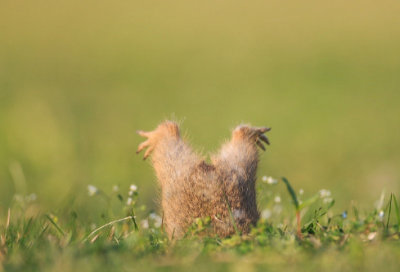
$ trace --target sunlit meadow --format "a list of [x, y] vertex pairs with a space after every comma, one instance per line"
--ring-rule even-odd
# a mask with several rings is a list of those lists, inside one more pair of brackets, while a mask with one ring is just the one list
[[[259, 1], [249, 3], [231, 2], [137, 2], [124, 0], [119, 2], [91, 1], [0, 1], [0, 271], [67, 271], [86, 270], [193, 271], [296, 271], [317, 270], [344, 271], [398, 271], [400, 256], [398, 199], [400, 195], [400, 4], [396, 1], [277, 2]], [[261, 156], [257, 189], [261, 220], [249, 235], [237, 235], [224, 239], [198, 236], [210, 225], [207, 218], [196, 219], [183, 241], [169, 240], [163, 233], [162, 214], [157, 205], [158, 187], [151, 166], [134, 153], [141, 139], [134, 131], [154, 129], [165, 117], [182, 120], [182, 132], [194, 147], [208, 159], [230, 135], [230, 129], [242, 122], [271, 127], [270, 137], [271, 144]]]

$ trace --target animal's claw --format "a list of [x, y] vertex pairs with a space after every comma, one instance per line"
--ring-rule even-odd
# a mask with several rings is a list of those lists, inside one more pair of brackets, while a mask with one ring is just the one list
[[146, 151], [144, 155], [143, 160], [147, 160], [146, 159], [151, 153], [153, 151], [153, 147], [149, 147]]
[[139, 130], [137, 131], [136, 131], [140, 136], [148, 138], [147, 140], [141, 143], [140, 144], [136, 152], [136, 154], [138, 154], [144, 149], [148, 147], [148, 148], [145, 153], [143, 159], [144, 160], [148, 157], [153, 150], [153, 148], [151, 144], [150, 138], [152, 133], [151, 132], [147, 132]]
[[260, 133], [265, 133], [271, 130], [271, 128], [263, 127], [259, 128], [258, 129]]
[[259, 139], [263, 141], [269, 145], [270, 145], [269, 139], [264, 134], [260, 134], [259, 137]]
[[147, 141], [141, 143], [139, 146], [137, 151], [136, 154], [139, 154], [142, 150], [150, 145], [149, 140], [145, 140]]
[[270, 145], [270, 142], [267, 136], [263, 134], [271, 130], [271, 128], [263, 127], [259, 127], [261, 128], [256, 128], [255, 131], [257, 136], [256, 140], [256, 144], [263, 150], [265, 151], [266, 150], [262, 142], [264, 142], [268, 145]]
[[262, 144], [260, 140], [257, 140], [256, 143], [261, 149], [265, 151], [266, 150], [264, 145]]

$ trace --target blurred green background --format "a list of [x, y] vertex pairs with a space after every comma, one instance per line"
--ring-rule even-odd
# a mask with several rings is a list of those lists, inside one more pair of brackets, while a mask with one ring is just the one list
[[272, 144], [262, 156], [259, 174], [277, 177], [286, 176], [297, 189], [303, 188], [308, 196], [323, 188], [330, 189], [339, 206], [345, 208], [353, 200], [365, 207], [372, 207], [383, 188], [400, 196], [400, 5], [398, 1], [336, 1], [332, 2], [310, 1], [252, 1], [153, 2], [149, 1], [1, 1], [0, 22], [0, 206], [9, 207], [13, 194], [37, 194], [39, 204], [52, 209], [72, 195], [87, 204], [87, 185], [92, 184], [108, 192], [116, 183], [125, 191], [132, 182], [140, 187], [142, 203], [154, 208], [156, 181], [151, 167], [135, 151], [142, 138], [135, 134], [136, 129], [152, 130], [165, 118], [185, 119], [182, 128], [196, 149], [202, 149], [204, 154], [217, 150], [225, 138], [230, 138], [230, 128], [242, 122], [273, 127], [269, 137]]

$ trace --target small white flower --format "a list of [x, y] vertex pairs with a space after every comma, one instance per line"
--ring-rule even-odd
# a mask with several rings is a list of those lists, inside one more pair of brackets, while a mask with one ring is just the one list
[[324, 189], [323, 189], [319, 191], [320, 198], [325, 198], [327, 195], [327, 191]]
[[133, 191], [129, 191], [128, 194], [130, 196], [132, 196], [134, 192]]
[[159, 219], [155, 221], [154, 225], [156, 228], [160, 228], [162, 224], [162, 220], [160, 217]]
[[381, 209], [378, 214], [378, 215], [381, 219], [382, 217], [383, 219], [384, 213]]
[[30, 196], [30, 200], [33, 201], [35, 201], [37, 198], [36, 194], [34, 193], [33, 192]]
[[263, 182], [266, 182], [268, 178], [267, 176], [263, 176], [262, 179]]
[[23, 202], [24, 201], [23, 196], [19, 195], [20, 194], [15, 194], [13, 197], [14, 200], [18, 202]]
[[115, 192], [119, 191], [119, 186], [118, 185], [114, 185], [112, 188], [113, 191]]
[[331, 193], [328, 189], [326, 192], [326, 196], [329, 197], [331, 196]]
[[300, 188], [299, 193], [301, 196], [304, 192], [304, 190], [302, 189], [301, 190]]
[[278, 196], [277, 195], [274, 199], [274, 200], [276, 203], [280, 203], [281, 202], [281, 198]]
[[372, 232], [368, 234], [367, 239], [370, 241], [374, 240], [377, 235], [377, 232]]
[[154, 223], [154, 227], [158, 228], [161, 227], [162, 223], [162, 218], [155, 213], [151, 213], [149, 216], [149, 220], [150, 218]]
[[334, 200], [331, 198], [324, 198], [323, 201], [323, 203], [328, 204], [326, 203], [330, 203]]
[[89, 196], [92, 196], [99, 193], [98, 189], [94, 186], [92, 185], [88, 185], [87, 187]]
[[153, 212], [149, 214], [149, 218], [154, 220], [159, 216], [155, 213]]
[[136, 185], [132, 184], [131, 186], [130, 184], [130, 191], [134, 191], [132, 192], [137, 191], [138, 187]]
[[127, 205], [131, 205], [132, 201], [132, 199], [130, 196], [127, 200], [127, 204], [126, 202]]
[[271, 210], [267, 209], [266, 209], [262, 211], [261, 214], [261, 218], [265, 220], [269, 219], [270, 218], [272, 214]]
[[140, 222], [141, 227], [145, 229], [149, 228], [148, 220], [146, 219], [142, 220]]
[[278, 180], [276, 179], [271, 178], [273, 177], [269, 177], [267, 181], [268, 184], [273, 185], [277, 184], [278, 182]]
[[263, 176], [262, 179], [262, 181], [268, 183], [270, 185], [274, 185], [278, 183], [278, 180], [271, 177]]

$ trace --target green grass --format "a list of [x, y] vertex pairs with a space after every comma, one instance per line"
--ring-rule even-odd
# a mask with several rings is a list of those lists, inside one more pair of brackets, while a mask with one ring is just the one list
[[[288, 209], [283, 214], [275, 208], [282, 205], [280, 200], [269, 199], [269, 204], [275, 206], [274, 217], [263, 217], [248, 235], [236, 235], [226, 238], [198, 236], [209, 226], [210, 220], [197, 218], [182, 240], [168, 239], [160, 226], [156, 224], [156, 216], [150, 216], [141, 209], [137, 191], [130, 205], [122, 205], [121, 213], [131, 215], [120, 219], [113, 215], [108, 215], [116, 212], [88, 216], [83, 210], [75, 210], [74, 204], [49, 215], [39, 211], [33, 216], [27, 217], [28, 211], [36, 205], [34, 201], [17, 200], [7, 214], [0, 228], [1, 238], [0, 250], [1, 264], [0, 268], [6, 271], [52, 271], [57, 270], [68, 271], [85, 270], [94, 271], [125, 270], [157, 271], [235, 271], [240, 268], [246, 271], [260, 271], [265, 269], [276, 271], [286, 270], [325, 269], [332, 271], [375, 271], [380, 265], [385, 264], [385, 271], [394, 271], [398, 269], [400, 253], [400, 224], [397, 204], [393, 194], [383, 206], [369, 211], [359, 212], [354, 206], [354, 214], [336, 210], [334, 206], [334, 200], [320, 192], [320, 199], [303, 206], [302, 209], [310, 208], [308, 213], [302, 214], [301, 234], [296, 234], [295, 209], [290, 209], [291, 203], [282, 204]], [[301, 203], [290, 184], [285, 180], [293, 199]], [[392, 205], [397, 214], [397, 220], [390, 221]], [[260, 190], [265, 191], [274, 188], [264, 183]], [[138, 227], [136, 222], [142, 222], [147, 219], [148, 226]], [[89, 202], [100, 196], [99, 190]], [[139, 211], [137, 216], [133, 216], [133, 211]], [[109, 198], [123, 198], [114, 195]], [[330, 201], [322, 201], [323, 196]]]

